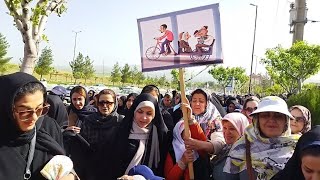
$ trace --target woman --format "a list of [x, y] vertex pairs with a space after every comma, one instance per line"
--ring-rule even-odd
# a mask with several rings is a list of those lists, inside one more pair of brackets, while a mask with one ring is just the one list
[[227, 179], [230, 179], [236, 175], [239, 180], [246, 179], [265, 179], [269, 180], [278, 172], [283, 169], [289, 158], [292, 156], [298, 137], [291, 137], [290, 120], [292, 116], [288, 110], [286, 102], [282, 99], [276, 96], [269, 96], [262, 99], [258, 106], [257, 110], [252, 113], [253, 117], [253, 123], [246, 128], [245, 132], [245, 136], [241, 137], [232, 147], [225, 164], [224, 172], [228, 173]]
[[88, 105], [89, 102], [87, 92], [85, 88], [81, 86], [76, 86], [70, 91], [71, 102], [70, 106], [67, 108], [68, 114], [69, 122], [67, 130], [72, 130], [76, 132], [77, 133], [81, 132], [80, 131], [81, 124], [87, 116], [98, 111], [92, 105]]
[[[20, 72], [12, 74], [0, 76], [0, 84], [6, 85], [6, 88], [1, 88], [0, 99], [0, 114], [1, 118], [0, 125], [0, 179], [24, 179], [24, 177], [30, 177], [30, 180], [36, 179], [38, 180], [45, 179], [40, 173], [41, 169], [46, 165], [46, 163], [56, 155], [63, 155], [64, 151], [62, 147], [62, 136], [59, 125], [52, 119], [47, 116], [45, 116], [49, 109], [49, 107], [46, 103], [46, 90], [42, 83], [32, 76], [25, 73]], [[76, 177], [72, 174], [70, 174], [61, 179], [73, 179]]]
[[293, 118], [290, 122], [291, 132], [293, 134], [303, 134], [307, 132], [311, 129], [311, 114], [309, 110], [305, 107], [300, 105], [295, 105], [297, 106], [292, 106], [290, 109], [290, 113], [292, 114]]
[[245, 100], [242, 111], [241, 112], [248, 118], [250, 125], [252, 122], [252, 116], [250, 116], [251, 113], [255, 110], [256, 110], [258, 105], [260, 101], [257, 97], [253, 96], [252, 96], [250, 97], [249, 97]]
[[218, 180], [227, 179], [225, 176], [227, 174], [223, 172], [223, 168], [229, 152], [233, 144], [242, 136], [243, 136], [245, 129], [249, 124], [248, 119], [243, 114], [236, 112], [233, 113], [230, 113], [224, 116], [222, 120], [223, 132], [224, 138], [226, 143], [221, 152], [211, 160], [212, 168], [213, 168], [212, 175], [213, 178]]
[[103, 152], [99, 150], [101, 150], [102, 146], [112, 146], [113, 142], [111, 141], [115, 140], [115, 135], [123, 118], [123, 116], [117, 113], [117, 100], [116, 95], [113, 90], [108, 89], [100, 91], [97, 97], [98, 112], [92, 114], [85, 118], [84, 122], [82, 123], [81, 128], [80, 134], [90, 145], [90, 150], [83, 153], [85, 155], [79, 156], [79, 160], [77, 166], [82, 171], [86, 172], [81, 174], [82, 177], [86, 177], [86, 179], [93, 179], [96, 175], [98, 180], [99, 174], [98, 170], [103, 162], [100, 161], [101, 157], [101, 153], [107, 154], [112, 153], [105, 150]]
[[125, 104], [125, 113], [124, 116], [127, 112], [128, 111], [129, 111], [134, 101], [138, 95], [137, 93], [131, 93], [127, 96]]
[[[183, 179], [187, 180], [191, 178], [189, 177], [188, 164], [189, 162], [193, 162], [194, 172], [194, 178], [198, 180], [205, 180], [209, 179], [209, 174], [208, 157], [206, 152], [202, 151], [193, 151], [190, 149], [186, 149], [184, 142], [185, 137], [184, 130], [184, 121], [182, 120], [175, 125], [173, 132], [173, 141], [171, 146], [170, 146], [168, 154], [166, 158], [164, 173], [167, 180], [174, 180]], [[192, 138], [197, 139], [201, 141], [206, 141], [207, 139], [200, 126], [191, 115], [192, 115], [192, 111], [190, 105], [185, 105], [188, 111], [189, 124], [190, 132]]]
[[125, 115], [125, 110], [126, 100], [126, 96], [121, 96], [118, 100], [118, 109], [117, 110], [118, 114], [123, 115]]
[[320, 126], [318, 125], [302, 135], [299, 140], [295, 149], [295, 152], [286, 165], [285, 168], [273, 177], [272, 180], [302, 180], [304, 179], [309, 180], [313, 180], [320, 179], [319, 175], [320, 173]]
[[221, 121], [221, 116], [219, 112], [215, 106], [210, 102], [210, 97], [203, 89], [197, 89], [191, 93], [192, 99], [190, 104], [192, 109], [193, 114], [196, 120], [200, 125], [206, 136], [208, 141], [200, 141], [192, 138], [185, 140], [186, 145], [190, 146], [191, 150], [203, 150], [211, 154], [218, 154], [221, 150], [225, 143], [223, 137]]
[[88, 93], [89, 103], [90, 105], [94, 105], [95, 101], [94, 102], [95, 91], [93, 90], [89, 90]]
[[232, 97], [229, 97], [226, 102], [226, 112], [229, 113], [236, 111], [238, 108], [239, 104], [236, 98]]
[[146, 165], [151, 168], [156, 175], [162, 176], [163, 172], [164, 162], [168, 147], [167, 136], [168, 129], [165, 125], [161, 115], [157, 100], [151, 95], [146, 93], [142, 93], [137, 97], [129, 111], [122, 122], [116, 138], [117, 142], [115, 143], [113, 151], [115, 154], [111, 155], [111, 161], [105, 161], [108, 162], [112, 162], [108, 168], [112, 168], [112, 179], [128, 174], [129, 170], [136, 165], [141, 164]]

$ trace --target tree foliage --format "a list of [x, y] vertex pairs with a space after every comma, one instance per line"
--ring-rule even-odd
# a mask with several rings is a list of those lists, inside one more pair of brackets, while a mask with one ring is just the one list
[[292, 93], [296, 91], [301, 91], [302, 87], [302, 82], [319, 71], [320, 65], [320, 45], [310, 45], [305, 42], [301, 41], [296, 43], [288, 49], [284, 48], [280, 46], [270, 49], [266, 50], [266, 59], [262, 59], [262, 63], [264, 63], [269, 74], [273, 80], [273, 81], [282, 86], [282, 88], [286, 90], [287, 93]]
[[172, 69], [171, 72], [172, 79], [171, 80], [171, 87], [174, 89], [180, 90], [179, 77], [179, 71], [176, 69]]
[[42, 39], [47, 41], [47, 37], [43, 34], [49, 16], [53, 13], [57, 14], [59, 16], [66, 11], [66, 0], [34, 0], [36, 1], [28, 0], [4, 0], [5, 3], [9, 11], [9, 15], [13, 17], [14, 21], [14, 24], [20, 32], [24, 43], [24, 57], [22, 65], [20, 70], [27, 73], [32, 74], [34, 66], [34, 64], [38, 57], [39, 44]]
[[118, 62], [115, 64], [114, 64], [111, 74], [111, 81], [113, 84], [114, 86], [114, 83], [117, 83], [121, 81], [121, 69]]
[[132, 73], [130, 69], [130, 66], [128, 64], [124, 64], [126, 65], [121, 69], [121, 75], [122, 73], [121, 78], [121, 83], [123, 84], [132, 82], [132, 75], [131, 77]]
[[85, 84], [88, 78], [89, 79], [94, 76], [95, 70], [93, 66], [93, 60], [92, 62], [89, 56], [86, 56], [84, 60], [83, 75], [84, 80], [85, 78]]
[[79, 53], [77, 57], [73, 61], [69, 62], [70, 68], [71, 66], [73, 76], [75, 80], [75, 84], [77, 79], [83, 78], [84, 74], [83, 75], [85, 63], [84, 56], [83, 57], [82, 53]]
[[7, 63], [12, 59], [8, 57], [6, 57], [7, 53], [7, 48], [9, 48], [9, 45], [7, 41], [6, 40], [5, 36], [3, 36], [0, 32], [0, 74], [2, 74], [7, 71], [8, 68]]
[[245, 69], [240, 67], [234, 67], [230, 68], [228, 67], [224, 68], [223, 66], [215, 66], [211, 69], [210, 69], [208, 73], [211, 74], [214, 79], [218, 81], [218, 83], [221, 87], [223, 90], [223, 91], [225, 95], [226, 88], [232, 81], [233, 79], [236, 91], [241, 89], [240, 88], [248, 81], [249, 77], [245, 75]]
[[51, 66], [53, 62], [53, 58], [52, 51], [50, 48], [47, 47], [43, 49], [40, 57], [35, 67], [35, 72], [40, 75], [40, 78], [41, 80], [43, 75], [48, 75], [53, 68]]

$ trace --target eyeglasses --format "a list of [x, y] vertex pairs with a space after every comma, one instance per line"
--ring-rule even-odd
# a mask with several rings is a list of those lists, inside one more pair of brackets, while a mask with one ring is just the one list
[[106, 101], [99, 101], [98, 104], [100, 106], [104, 106], [105, 103], [107, 106], [110, 106], [114, 104], [114, 102]]
[[293, 115], [294, 119], [290, 118], [290, 120], [296, 120], [298, 122], [304, 122], [306, 120], [305, 117], [294, 117]]
[[17, 114], [18, 112], [18, 116], [20, 120], [21, 121], [26, 121], [32, 117], [34, 113], [36, 114], [38, 118], [42, 116], [44, 116], [48, 113], [50, 106], [49, 104], [44, 105], [46, 106], [35, 108], [37, 109], [31, 110], [17, 111], [15, 107], [14, 106], [14, 110]]
[[250, 112], [251, 113], [257, 109], [257, 107], [251, 108], [252, 107], [248, 107], [244, 109], [246, 110], [244, 111]]

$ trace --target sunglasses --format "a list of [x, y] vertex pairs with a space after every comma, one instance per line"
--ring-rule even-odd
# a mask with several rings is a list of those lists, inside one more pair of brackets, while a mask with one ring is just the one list
[[244, 109], [246, 110], [244, 111], [250, 112], [251, 112], [251, 113], [257, 109], [257, 107], [251, 108], [252, 107], [248, 107]]
[[106, 104], [108, 106], [110, 106], [114, 104], [114, 102], [106, 101], [99, 101], [98, 104], [100, 106], [104, 106]]
[[17, 111], [14, 106], [14, 110], [17, 114], [18, 112], [18, 116], [20, 120], [21, 121], [26, 121], [30, 119], [33, 115], [34, 113], [36, 114], [38, 118], [44, 116], [48, 113], [50, 106], [49, 104], [44, 105], [46, 106], [35, 108], [37, 109], [31, 110]]
[[293, 115], [294, 119], [291, 118], [290, 120], [294, 120], [298, 122], [304, 122], [306, 120], [305, 117], [294, 117]]

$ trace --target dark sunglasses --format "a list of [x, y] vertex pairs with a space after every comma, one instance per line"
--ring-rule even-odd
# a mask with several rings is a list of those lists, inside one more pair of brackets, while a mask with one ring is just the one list
[[252, 107], [248, 107], [244, 109], [246, 110], [244, 111], [250, 112], [251, 112], [251, 113], [257, 109], [257, 107], [251, 108]]
[[112, 106], [110, 105], [114, 104], [114, 102], [104, 101], [99, 101], [98, 104], [100, 106], [104, 106], [106, 104], [108, 106]]
[[306, 120], [305, 117], [294, 117], [293, 115], [294, 119], [290, 118], [290, 120], [296, 120], [298, 122], [304, 122]]
[[47, 114], [49, 110], [50, 106], [49, 104], [44, 105], [46, 106], [35, 108], [37, 109], [31, 110], [17, 111], [14, 106], [14, 111], [18, 113], [18, 118], [19, 116], [20, 121], [26, 121], [30, 119], [33, 115], [34, 113], [36, 114], [38, 118]]

